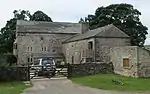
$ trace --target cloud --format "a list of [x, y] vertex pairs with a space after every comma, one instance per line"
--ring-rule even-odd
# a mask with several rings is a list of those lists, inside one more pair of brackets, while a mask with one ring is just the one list
[[[13, 10], [17, 9], [21, 9], [28, 10], [32, 13], [33, 13], [38, 10], [41, 10], [47, 14], [51, 17], [53, 21], [61, 21], [74, 22], [78, 22], [80, 18], [81, 17], [85, 17], [89, 14], [94, 14], [95, 10], [99, 7], [102, 6], [106, 6], [111, 4], [122, 3], [130, 3], [142, 13], [141, 20], [143, 23], [145, 25], [150, 28], [149, 18], [150, 12], [148, 12], [148, 10], [150, 7], [150, 1], [148, 0], [2, 0], [0, 4], [1, 17], [0, 18], [0, 27], [3, 27], [7, 20], [8, 20], [13, 17]], [[146, 44], [150, 44], [150, 34], [147, 36]], [[150, 31], [148, 32], [150, 33]]]

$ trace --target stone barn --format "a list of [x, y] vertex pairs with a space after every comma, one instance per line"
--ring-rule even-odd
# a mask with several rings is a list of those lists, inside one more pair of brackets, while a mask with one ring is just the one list
[[110, 58], [109, 54], [110, 52], [110, 48], [118, 46], [130, 46], [130, 39], [128, 35], [127, 35], [122, 31], [118, 29], [118, 28], [111, 24], [112, 25], [109, 25], [92, 30], [90, 30], [86, 32], [83, 34], [78, 34], [68, 40], [67, 40], [64, 42], [63, 43], [65, 53], [64, 53], [66, 58], [66, 62], [69, 63], [76, 64], [92, 62], [101, 62], [108, 63], [110, 62]]
[[110, 53], [111, 59], [112, 64], [113, 62], [114, 68], [114, 72], [118, 74], [125, 75], [123, 76], [139, 77], [150, 77], [150, 51], [140, 47], [134, 46], [126, 46], [124, 47], [115, 47], [111, 49]]

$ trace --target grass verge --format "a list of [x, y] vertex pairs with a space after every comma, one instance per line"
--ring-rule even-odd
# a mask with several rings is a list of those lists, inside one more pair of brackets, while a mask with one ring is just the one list
[[[82, 77], [78, 77], [70, 78], [74, 83], [77, 83], [82, 85], [89, 86], [93, 88], [103, 89], [108, 90], [126, 91], [150, 91], [150, 79], [146, 78], [136, 78], [126, 77], [118, 75], [112, 74], [97, 74], [99, 75], [86, 76]], [[120, 84], [120, 82], [122, 83], [124, 84]]]
[[31, 87], [31, 85], [26, 85], [22, 82], [0, 82], [0, 94], [19, 94], [25, 89], [29, 87]]

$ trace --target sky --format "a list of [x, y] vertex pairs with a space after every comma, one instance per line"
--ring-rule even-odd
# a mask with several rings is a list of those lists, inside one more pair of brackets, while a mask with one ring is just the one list
[[0, 13], [1, 11], [0, 20], [0, 27], [1, 29], [4, 25], [5, 26], [7, 20], [11, 19], [13, 16], [13, 10], [20, 10], [18, 9], [25, 10], [29, 10], [32, 15], [35, 11], [40, 10], [42, 11], [51, 17], [53, 21], [60, 22], [78, 22], [81, 17], [83, 18], [87, 16], [89, 14], [94, 14], [96, 9], [99, 7], [104, 6], [106, 6], [112, 4], [126, 3], [131, 4], [143, 14], [140, 17], [143, 24], [149, 28], [147, 38], [145, 43], [146, 45], [150, 45], [150, 10], [149, 12], [150, 6], [150, 0], [1, 0], [0, 7]]

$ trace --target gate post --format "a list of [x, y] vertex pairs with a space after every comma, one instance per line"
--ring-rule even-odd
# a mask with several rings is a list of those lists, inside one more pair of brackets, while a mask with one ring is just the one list
[[28, 63], [27, 69], [28, 71], [27, 70], [28, 74], [28, 81], [30, 81], [30, 67]]
[[69, 63], [67, 65], [67, 70], [68, 74], [67, 78], [71, 77], [71, 67]]

